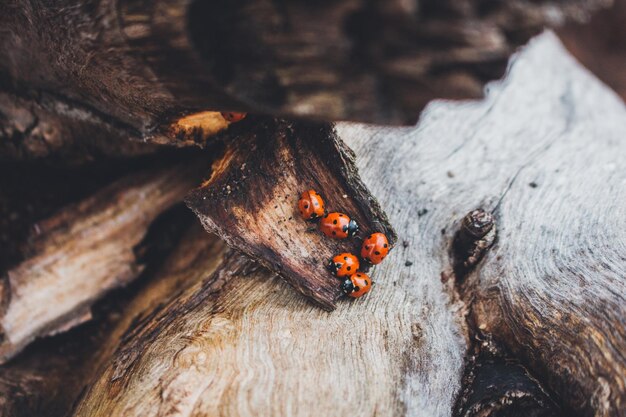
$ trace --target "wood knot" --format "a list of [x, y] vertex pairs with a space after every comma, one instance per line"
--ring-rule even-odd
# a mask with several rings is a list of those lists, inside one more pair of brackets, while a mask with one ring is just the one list
[[468, 235], [478, 239], [483, 237], [492, 230], [492, 229], [495, 224], [495, 220], [492, 214], [480, 208], [472, 211], [465, 216], [462, 221], [462, 231]]
[[494, 215], [479, 208], [468, 213], [462, 220], [460, 229], [456, 234], [453, 241], [452, 252], [454, 271], [457, 278], [461, 279], [483, 258], [487, 251], [494, 243], [496, 236], [496, 227]]

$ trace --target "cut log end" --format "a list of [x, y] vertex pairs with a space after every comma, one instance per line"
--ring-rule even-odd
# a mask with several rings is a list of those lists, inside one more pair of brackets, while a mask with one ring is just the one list
[[[247, 254], [283, 277], [299, 291], [324, 308], [332, 311], [341, 295], [340, 283], [326, 268], [327, 261], [337, 253], [348, 252], [358, 254], [362, 239], [373, 232], [382, 232], [386, 234], [392, 247], [396, 241], [396, 234], [376, 201], [361, 182], [354, 164], [354, 155], [336, 136], [330, 124], [290, 123], [277, 120], [259, 120], [258, 126], [232, 146], [228, 143], [223, 157], [215, 162], [211, 178], [187, 197], [186, 202], [198, 216], [207, 230], [218, 234], [232, 246]], [[318, 230], [316, 224], [303, 220], [296, 207], [300, 194], [306, 189], [315, 189], [324, 197], [327, 210], [346, 213], [359, 224], [360, 229], [356, 237], [343, 240], [328, 239]]]

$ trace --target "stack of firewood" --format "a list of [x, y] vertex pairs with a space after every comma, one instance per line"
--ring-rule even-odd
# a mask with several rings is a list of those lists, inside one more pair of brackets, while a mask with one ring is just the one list
[[[428, 197], [413, 192], [438, 168], [446, 174], [440, 181], [458, 181], [480, 149], [471, 144], [484, 120], [497, 120], [508, 111], [494, 99], [484, 114], [456, 131], [436, 126], [437, 115], [453, 124], [459, 119], [433, 109], [419, 131], [442, 142], [441, 148], [419, 146], [409, 128], [377, 128], [333, 122], [343, 120], [383, 124], [413, 124], [432, 99], [479, 99], [486, 83], [504, 76], [511, 54], [546, 27], [558, 27], [565, 46], [624, 98], [624, 72], [606, 69], [626, 63], [626, 39], [616, 43], [614, 35], [624, 33], [625, 4], [602, 1], [412, 1], [276, 2], [261, 0], [225, 1], [63, 1], [52, 4], [38, 0], [23, 4], [11, 2], [0, 5], [0, 360], [0, 416], [117, 415], [344, 415], [354, 406], [358, 415], [517, 415], [554, 415], [571, 411], [586, 415], [620, 415], [626, 408], [625, 313], [622, 305], [603, 318], [593, 305], [576, 319], [577, 308], [544, 307], [541, 293], [526, 303], [507, 280], [493, 284], [493, 274], [479, 271], [485, 253], [498, 238], [492, 222], [507, 220], [502, 203], [520, 171], [501, 189], [432, 188]], [[349, 243], [326, 239], [303, 222], [295, 222], [299, 193], [308, 188], [324, 190], [325, 202], [357, 220], [361, 236], [382, 231], [396, 247], [375, 296], [347, 304], [336, 280], [330, 280], [325, 265], [334, 253], [359, 251], [360, 240]], [[508, 162], [522, 170], [551, 145], [539, 138], [518, 150], [495, 151], [475, 161], [477, 171], [503, 156], [490, 174], [496, 179]], [[596, 256], [605, 260], [599, 278], [580, 277], [602, 290], [625, 270], [611, 250], [625, 237], [620, 230]], [[461, 218], [479, 205], [489, 211], [486, 233], [467, 234]], [[617, 282], [603, 303], [614, 307], [625, 298], [623, 283]], [[593, 177], [623, 197], [618, 177]], [[555, 110], [536, 124], [576, 120]], [[613, 156], [589, 148], [590, 155], [610, 167]], [[560, 319], [580, 329], [577, 333], [550, 326]], [[544, 82], [567, 102], [572, 91]], [[249, 112], [244, 120], [231, 120], [224, 111]], [[433, 206], [451, 211], [436, 224]], [[513, 109], [523, 87], [505, 96]], [[462, 143], [442, 145], [459, 131]], [[566, 52], [541, 45], [560, 59]], [[578, 83], [578, 69], [564, 76]], [[581, 257], [595, 248], [581, 244]], [[555, 349], [539, 346], [538, 340], [555, 344]], [[527, 155], [519, 167], [512, 156]], [[581, 345], [580, 334], [590, 338], [589, 345]], [[441, 259], [440, 269], [426, 260]], [[623, 204], [614, 215], [624, 219]]]

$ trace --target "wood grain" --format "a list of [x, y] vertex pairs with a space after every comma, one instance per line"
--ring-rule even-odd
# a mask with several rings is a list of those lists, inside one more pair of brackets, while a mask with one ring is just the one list
[[145, 236], [152, 221], [168, 208], [181, 201], [184, 195], [199, 181], [206, 166], [204, 162], [196, 160], [192, 163], [170, 165], [130, 175], [113, 183], [81, 201], [63, 208], [50, 217], [35, 224], [24, 251], [27, 255], [23, 261], [7, 271], [2, 280], [0, 318], [2, 337], [0, 344], [0, 362], [6, 361], [35, 338], [66, 330], [90, 318], [90, 307], [93, 302], [112, 289], [126, 284], [138, 276], [144, 267], [136, 248]]
[[[354, 155], [336, 136], [331, 125], [319, 123], [291, 122], [259, 118], [251, 121], [254, 127], [240, 135], [237, 140], [227, 143], [223, 156], [214, 162], [211, 177], [184, 200], [194, 210], [207, 230], [224, 238], [230, 245], [247, 254], [283, 277], [299, 291], [326, 309], [333, 309], [337, 300], [343, 295], [339, 281], [326, 267], [332, 257], [343, 252], [359, 254], [363, 238], [374, 232], [384, 232], [392, 249], [396, 241], [396, 234], [376, 200], [361, 182], [354, 164]], [[304, 221], [298, 211], [298, 200], [303, 191], [314, 189], [323, 196], [327, 210], [344, 213], [357, 222], [359, 229], [357, 236], [342, 240], [330, 239], [318, 231], [317, 223]]]
[[[133, 365], [116, 372], [121, 355], [117, 353], [79, 403], [74, 415], [181, 415], [412, 415], [451, 416], [460, 392], [466, 350], [474, 343], [466, 326], [519, 357], [520, 371], [538, 379], [563, 413], [617, 417], [623, 412], [624, 320], [624, 178], [622, 169], [624, 104], [569, 56], [552, 33], [542, 35], [515, 58], [506, 81], [490, 86], [485, 102], [465, 103], [436, 102], [430, 105], [416, 128], [389, 128], [340, 123], [337, 134], [354, 150], [363, 180], [380, 202], [398, 233], [400, 244], [373, 273], [378, 285], [362, 300], [340, 302], [332, 315], [312, 306], [271, 273], [263, 270], [245, 274], [236, 258], [224, 258], [205, 283], [190, 287], [140, 325], [154, 330], [147, 339], [144, 329], [124, 340], [125, 351], [136, 342], [143, 352]], [[453, 275], [452, 242], [464, 215], [479, 206], [495, 214], [499, 232], [494, 246], [461, 284]], [[228, 278], [215, 293], [210, 288], [219, 276]], [[517, 408], [504, 406], [500, 415], [516, 415]]]
[[[186, 210], [173, 210], [174, 216], [169, 215], [158, 220], [164, 227], [150, 227], [151, 238], [161, 241], [171, 241], [172, 245], [180, 243], [172, 257], [166, 257], [165, 262], [152, 261], [141, 278], [127, 288], [115, 290], [93, 306], [94, 320], [60, 335], [43, 339], [30, 345], [17, 357], [0, 367], [0, 415], [15, 417], [63, 417], [69, 412], [100, 367], [108, 362], [129, 325], [141, 322], [143, 313], [169, 300], [209, 269], [225, 248], [224, 243], [204, 231], [193, 214]], [[153, 254], [155, 258], [164, 253], [160, 249]], [[175, 230], [170, 230], [174, 219], [177, 226]], [[155, 275], [155, 266], [159, 272]], [[107, 343], [114, 340], [114, 344]]]
[[53, 162], [59, 165], [72, 166], [89, 163], [104, 157], [130, 157], [155, 153], [158, 147], [154, 144], [129, 140], [129, 135], [125, 131], [81, 108], [57, 101], [43, 95], [36, 101], [5, 92], [0, 92], [0, 158], [4, 160], [41, 161], [45, 159], [45, 163]]
[[[431, 0], [350, 0], [339, 3], [318, 1], [314, 7], [302, 2], [277, 2], [269, 0], [216, 1], [166, 0], [66, 0], [56, 3], [39, 0], [26, 3], [5, 0], [0, 7], [0, 90], [5, 94], [0, 100], [0, 141], [12, 141], [19, 154], [41, 154], [90, 137], [103, 149], [108, 148], [103, 131], [116, 143], [129, 138], [159, 143], [194, 144], [194, 136], [172, 136], [172, 128], [182, 116], [206, 110], [237, 110], [329, 120], [356, 120], [381, 123], [414, 123], [423, 107], [433, 98], [480, 98], [485, 82], [502, 77], [508, 56], [545, 26], [556, 26], [569, 19], [584, 20], [591, 12], [608, 4], [608, 0], [527, 1]], [[27, 112], [38, 113], [42, 118], [20, 131], [12, 123], [15, 102]]]
[[[375, 180], [366, 173], [381, 171], [384, 163], [397, 168], [399, 182], [415, 182], [416, 203], [429, 211], [421, 217], [431, 230], [420, 229], [421, 242], [431, 242], [438, 227], [450, 242], [464, 214], [479, 206], [495, 213], [499, 237], [478, 270], [460, 288], [477, 328], [516, 354], [547, 387], [557, 394], [562, 406], [585, 415], [622, 415], [625, 401], [625, 326], [624, 247], [626, 239], [624, 223], [625, 179], [622, 167], [625, 152], [622, 128], [626, 110], [619, 99], [568, 56], [553, 34], [544, 34], [516, 58], [505, 82], [491, 86], [486, 102], [476, 105], [433, 104], [416, 130], [390, 132], [381, 128], [346, 128], [352, 139], [366, 146], [394, 141], [400, 148], [385, 152], [382, 145], [370, 153], [376, 157], [359, 159], [359, 166], [371, 169], [362, 171], [366, 185]], [[447, 247], [428, 244], [430, 257]], [[339, 131], [359, 156], [363, 155], [346, 134]], [[415, 152], [415, 161], [397, 156]], [[399, 187], [391, 179], [386, 188]], [[361, 137], [369, 135], [368, 145]]]

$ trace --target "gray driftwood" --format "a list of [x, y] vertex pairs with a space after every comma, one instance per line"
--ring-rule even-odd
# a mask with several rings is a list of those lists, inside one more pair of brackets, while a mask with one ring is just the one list
[[[250, 271], [248, 262], [234, 254], [220, 259], [207, 276], [181, 292], [175, 299], [142, 316], [140, 325], [131, 327], [114, 355], [78, 404], [73, 415], [182, 415], [411, 415], [448, 416], [478, 409], [480, 415], [518, 415], [514, 404], [526, 404], [535, 416], [574, 410], [581, 415], [622, 416], [626, 400], [625, 377], [626, 325], [624, 175], [623, 164], [626, 109], [623, 103], [570, 57], [553, 34], [547, 32], [516, 57], [506, 81], [491, 85], [485, 102], [465, 103], [436, 102], [430, 105], [416, 128], [387, 128], [338, 124], [338, 136], [354, 149], [363, 180], [382, 203], [400, 237], [395, 251], [372, 273], [378, 284], [361, 300], [341, 302], [332, 314], [316, 309], [267, 270]], [[456, 255], [452, 244], [464, 215], [479, 206], [494, 214], [498, 230], [494, 244], [481, 261], [455, 274]], [[507, 369], [523, 381], [510, 390], [503, 384], [481, 396], [478, 385], [463, 378], [466, 355], [491, 347], [517, 362], [519, 371]], [[495, 385], [504, 372], [490, 372], [486, 362], [476, 375], [493, 375]]]

